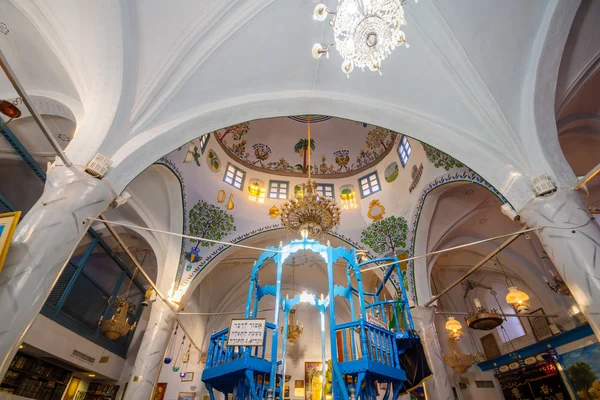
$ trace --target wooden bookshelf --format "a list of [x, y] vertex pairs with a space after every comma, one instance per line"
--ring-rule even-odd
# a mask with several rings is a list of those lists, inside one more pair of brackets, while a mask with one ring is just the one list
[[20, 396], [38, 400], [60, 400], [71, 377], [72, 372], [30, 356], [18, 352], [11, 364], [0, 385], [0, 391]]
[[112, 400], [116, 399], [116, 396], [119, 389], [118, 385], [105, 384], [99, 383], [90, 383], [88, 389], [84, 398], [84, 400]]

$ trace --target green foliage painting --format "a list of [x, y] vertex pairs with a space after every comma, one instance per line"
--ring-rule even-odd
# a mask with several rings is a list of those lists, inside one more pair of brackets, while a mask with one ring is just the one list
[[441, 167], [448, 171], [453, 168], [460, 168], [465, 166], [456, 159], [432, 146], [422, 143], [424, 149], [427, 157], [430, 162], [433, 163], [436, 168], [440, 168]]
[[[227, 213], [218, 207], [201, 200], [189, 211], [189, 234], [195, 236], [213, 240], [220, 240], [236, 229], [233, 216]], [[211, 242], [198, 241], [199, 243], [195, 246], [209, 247], [213, 245]]]
[[362, 231], [361, 236], [361, 241], [370, 247], [375, 252], [381, 255], [384, 255], [391, 252], [395, 253], [397, 248], [405, 248], [406, 244], [408, 225], [406, 220], [402, 217], [391, 216], [373, 223]]
[[592, 369], [587, 363], [583, 362], [578, 362], [574, 364], [567, 367], [567, 371], [573, 385], [578, 392], [578, 397], [585, 399], [591, 399], [589, 391], [593, 386], [594, 382], [598, 379], [596, 375]]

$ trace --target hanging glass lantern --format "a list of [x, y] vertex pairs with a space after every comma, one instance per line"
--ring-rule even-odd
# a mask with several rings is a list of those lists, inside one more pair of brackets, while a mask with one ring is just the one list
[[524, 292], [519, 290], [516, 286], [513, 286], [508, 288], [509, 291], [506, 297], [506, 302], [510, 305], [514, 307], [518, 314], [528, 313], [529, 309], [530, 299], [528, 295]]
[[463, 335], [462, 332], [462, 324], [453, 317], [451, 315], [446, 322], [445, 327], [448, 331], [451, 338], [457, 341], [461, 339]]

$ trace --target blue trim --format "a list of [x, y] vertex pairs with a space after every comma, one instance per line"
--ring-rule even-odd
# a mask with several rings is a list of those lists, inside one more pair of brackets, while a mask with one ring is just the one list
[[[592, 328], [587, 323], [568, 331], [517, 350], [517, 352], [522, 359], [545, 351], [549, 348], [555, 348], [583, 338], [594, 334]], [[494, 368], [514, 361], [510, 354], [506, 354], [499, 357], [477, 364], [483, 372]]]
[[[244, 191], [244, 187], [246, 176], [246, 172], [240, 168], [231, 163], [228, 162], [227, 166], [224, 172], [223, 178], [223, 182], [243, 192]], [[234, 185], [236, 176], [238, 172], [238, 171], [242, 173], [242, 180], [240, 188], [238, 188]], [[230, 166], [234, 169], [233, 177], [232, 179], [232, 183], [227, 182], [226, 180], [228, 171]]]
[[[55, 312], [54, 316], [58, 315], [63, 306], [67, 299], [72, 289], [83, 270], [88, 259], [92, 253], [99, 239], [94, 237], [88, 246], [86, 251], [80, 260], [78, 265], [70, 280], [62, 294], [56, 306]], [[71, 261], [68, 262], [71, 263]]]
[[331, 198], [334, 199], [335, 199], [335, 188], [334, 184], [324, 183], [317, 183], [317, 192], [319, 191], [319, 187], [322, 187], [322, 190], [323, 196], [328, 197], [325, 193], [325, 188], [330, 188], [331, 190], [332, 195]]
[[7, 212], [13, 212], [16, 210], [15, 209], [1, 194], [0, 197], [0, 213]]
[[[378, 174], [377, 170], [376, 170], [372, 172], [359, 178], [358, 181], [359, 191], [361, 195], [361, 199], [363, 199], [370, 196], [380, 192], [382, 191], [381, 182], [378, 176]], [[364, 194], [361, 182], [361, 180], [365, 179], [366, 178], [367, 179], [369, 187], [370, 193], [366, 195]], [[377, 185], [379, 188], [377, 191], [373, 191], [373, 190], [370, 179], [369, 178], [373, 175], [375, 175], [377, 183]]]
[[[0, 131], [2, 135], [7, 141], [15, 151], [25, 162], [36, 175], [44, 182], [46, 181], [46, 172], [42, 169], [37, 161], [33, 157], [16, 137], [9, 128], [5, 126]], [[2, 121], [1, 117], [0, 121]]]

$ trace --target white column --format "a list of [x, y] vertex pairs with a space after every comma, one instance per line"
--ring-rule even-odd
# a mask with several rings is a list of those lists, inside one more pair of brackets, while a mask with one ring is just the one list
[[522, 221], [532, 228], [542, 228], [537, 232], [544, 248], [573, 295], [575, 300], [586, 317], [595, 333], [596, 337], [600, 339], [600, 226], [587, 209], [585, 194], [571, 189], [562, 189], [546, 197], [536, 197], [519, 213]]
[[410, 310], [415, 327], [418, 332], [425, 350], [430, 367], [434, 376], [425, 382], [428, 400], [453, 400], [454, 396], [452, 390], [452, 385], [449, 379], [445, 365], [434, 322], [434, 310], [432, 308], [418, 306]]
[[[159, 373], [163, 363], [164, 354], [172, 332], [175, 311], [159, 299], [152, 306], [148, 323], [135, 362], [132, 373], [125, 396], [125, 400], [145, 400], [150, 399], [156, 378]], [[135, 377], [143, 377], [136, 382], [133, 381]], [[174, 364], [169, 364], [164, 368], [172, 368]]]
[[116, 195], [107, 181], [95, 179], [86, 173], [73, 167], [55, 166], [48, 171], [47, 179], [42, 196], [18, 225], [3, 269], [0, 273], [0, 357], [0, 377], [4, 375], [30, 325], [38, 314], [67, 262], [89, 226], [88, 217], [96, 217], [105, 210]]

